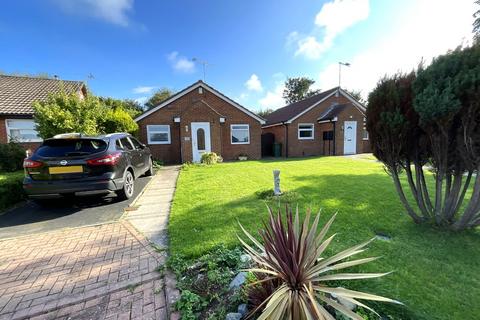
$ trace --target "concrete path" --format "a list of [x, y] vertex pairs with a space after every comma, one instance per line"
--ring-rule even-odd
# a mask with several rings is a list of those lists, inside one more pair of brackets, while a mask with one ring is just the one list
[[[161, 254], [163, 258], [167, 258], [168, 238], [168, 233], [167, 229], [171, 206], [175, 192], [180, 166], [168, 166], [161, 168], [146, 187], [144, 192], [137, 199], [132, 205], [131, 210], [128, 210], [124, 218], [147, 238], [150, 242], [155, 244], [157, 252]], [[180, 293], [176, 286], [176, 281], [175, 276], [170, 270], [165, 270], [163, 281], [164, 281], [163, 295], [167, 301], [165, 303], [167, 318], [164, 319], [176, 320], [180, 319], [180, 314], [173, 311], [171, 307], [180, 298]]]
[[161, 168], [148, 184], [143, 193], [132, 205], [132, 210], [128, 211], [125, 217], [133, 226], [143, 234], [160, 249], [166, 249], [168, 245], [167, 227], [171, 204], [173, 200], [176, 184], [180, 169], [180, 166], [169, 166]]

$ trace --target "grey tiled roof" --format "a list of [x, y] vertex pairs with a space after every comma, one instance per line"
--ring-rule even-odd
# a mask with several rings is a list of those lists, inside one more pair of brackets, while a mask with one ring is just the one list
[[63, 90], [67, 93], [78, 92], [86, 92], [85, 84], [81, 81], [60, 80], [52, 79], [29, 77], [20, 76], [0, 75], [0, 114], [7, 115], [33, 115], [32, 102], [46, 99], [50, 93], [57, 93]]
[[287, 121], [301, 113], [316, 103], [317, 103], [338, 89], [339, 88], [332, 88], [332, 89], [322, 92], [318, 94], [297, 102], [288, 105], [282, 108], [278, 109], [265, 117], [267, 121], [265, 125], [271, 125]]

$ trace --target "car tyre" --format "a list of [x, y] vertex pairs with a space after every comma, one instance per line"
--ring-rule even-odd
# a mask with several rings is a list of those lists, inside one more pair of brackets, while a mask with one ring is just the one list
[[154, 171], [153, 166], [153, 162], [151, 158], [149, 160], [149, 169], [145, 172], [145, 176], [152, 176]]
[[134, 179], [133, 174], [129, 171], [127, 171], [125, 175], [124, 183], [123, 188], [117, 191], [117, 195], [120, 200], [125, 200], [129, 199], [133, 196], [134, 190]]

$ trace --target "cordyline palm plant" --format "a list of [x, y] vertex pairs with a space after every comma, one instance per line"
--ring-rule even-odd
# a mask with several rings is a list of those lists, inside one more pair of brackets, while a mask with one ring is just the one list
[[265, 228], [259, 232], [264, 242], [264, 246], [240, 225], [246, 236], [255, 244], [251, 247], [247, 242], [238, 237], [245, 249], [251, 256], [256, 266], [246, 271], [262, 275], [262, 280], [251, 284], [252, 286], [264, 281], [274, 281], [280, 284], [268, 298], [254, 310], [252, 314], [264, 308], [258, 319], [291, 319], [295, 320], [312, 319], [335, 319], [324, 306], [328, 305], [351, 318], [362, 320], [360, 316], [350, 310], [333, 298], [334, 296], [374, 312], [371, 308], [356, 299], [381, 301], [402, 304], [398, 301], [379, 296], [337, 287], [329, 287], [327, 282], [337, 280], [369, 279], [381, 277], [389, 273], [342, 273], [337, 271], [369, 262], [378, 258], [364, 258], [346, 261], [346, 259], [365, 251], [365, 248], [373, 239], [350, 248], [330, 257], [324, 257], [324, 252], [336, 234], [324, 239], [336, 215], [329, 220], [317, 235], [317, 230], [320, 213], [316, 217], [310, 227], [310, 210], [308, 210], [305, 219], [302, 224], [299, 219], [298, 206], [294, 215], [290, 207], [286, 206], [286, 223], [282, 217], [281, 210], [275, 215], [269, 206], [269, 223], [264, 223]]

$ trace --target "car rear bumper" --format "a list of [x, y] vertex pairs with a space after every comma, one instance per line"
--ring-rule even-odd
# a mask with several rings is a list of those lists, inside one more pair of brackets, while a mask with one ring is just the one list
[[71, 194], [78, 196], [102, 194], [107, 194], [115, 191], [123, 187], [123, 179], [106, 179], [74, 181], [40, 181], [29, 178], [24, 178], [23, 189], [28, 197], [34, 199], [41, 199], [56, 198]]

